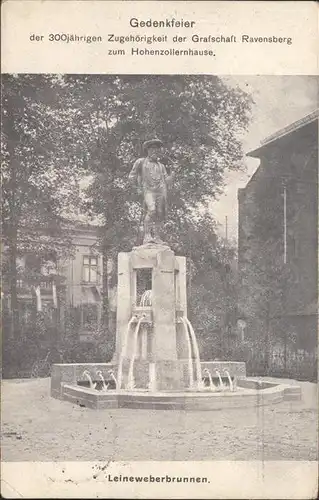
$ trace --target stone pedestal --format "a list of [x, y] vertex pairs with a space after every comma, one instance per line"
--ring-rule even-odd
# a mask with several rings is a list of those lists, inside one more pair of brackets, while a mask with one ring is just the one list
[[[135, 352], [134, 369], [134, 378], [136, 385], [155, 390], [169, 390], [181, 388], [183, 375], [183, 371], [178, 360], [187, 358], [187, 351], [185, 347], [184, 334], [178, 321], [178, 316], [187, 315], [186, 290], [186, 259], [182, 257], [176, 257], [173, 251], [167, 246], [155, 245], [144, 245], [135, 248], [129, 253], [119, 253], [118, 258], [117, 331], [116, 336], [116, 349], [113, 362], [119, 364], [125, 341], [127, 346], [126, 354], [123, 363], [123, 382], [125, 383], [127, 367], [132, 356]], [[148, 285], [151, 290], [151, 303], [141, 305], [141, 297], [148, 288], [143, 289], [143, 273], [148, 279]], [[143, 315], [137, 337], [134, 334], [138, 321]], [[137, 316], [131, 323], [128, 333], [128, 326], [132, 316]], [[138, 339], [135, 346], [133, 338]]]
[[156, 253], [156, 264], [153, 268], [152, 298], [153, 320], [154, 341], [153, 348], [153, 359], [155, 362], [163, 360], [168, 361], [173, 361], [177, 359], [176, 340], [176, 302], [175, 279], [175, 254], [169, 249], [164, 250]]

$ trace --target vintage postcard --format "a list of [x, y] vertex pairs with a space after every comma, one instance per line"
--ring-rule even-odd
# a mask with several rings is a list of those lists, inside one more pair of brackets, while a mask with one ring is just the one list
[[318, 4], [310, 1], [207, 1], [7, 0], [2, 3], [1, 147], [2, 161], [2, 273], [1, 494], [5, 498], [313, 499], [318, 495], [318, 413], [317, 386], [318, 297]]

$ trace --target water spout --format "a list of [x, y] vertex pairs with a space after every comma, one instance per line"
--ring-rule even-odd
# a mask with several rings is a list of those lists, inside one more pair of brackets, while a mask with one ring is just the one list
[[184, 331], [186, 339], [188, 351], [188, 364], [189, 378], [189, 382], [190, 388], [194, 388], [193, 366], [192, 359], [192, 350], [190, 338], [189, 336], [187, 324], [184, 317], [180, 317], [184, 328]]
[[193, 328], [190, 322], [187, 317], [184, 316], [185, 321], [189, 329], [190, 334], [193, 346], [194, 353], [195, 357], [195, 361], [196, 373], [197, 383], [198, 387], [200, 387], [202, 382], [200, 359], [198, 345], [195, 333]]
[[220, 372], [216, 369], [215, 371], [219, 379], [219, 385], [221, 390], [224, 390], [224, 386], [221, 376]]
[[144, 307], [147, 306], [151, 306], [152, 304], [152, 290], [146, 290], [142, 295], [140, 302], [140, 306]]
[[147, 348], [148, 332], [147, 327], [144, 325], [142, 325], [140, 337], [141, 337], [140, 348], [140, 355], [141, 359], [147, 359]]
[[137, 318], [134, 314], [128, 324], [127, 328], [123, 342], [122, 350], [120, 354], [119, 364], [118, 369], [116, 385], [116, 387], [119, 391], [121, 389], [122, 381], [123, 361], [126, 354], [127, 348], [128, 338], [130, 330], [131, 324], [138, 319]]
[[154, 362], [150, 362], [149, 365], [149, 381], [148, 388], [151, 392], [155, 392], [156, 390], [156, 366]]
[[114, 374], [113, 370], [109, 370], [108, 372], [110, 376], [115, 383], [116, 388], [118, 388], [117, 384], [117, 380]]
[[108, 387], [109, 384], [106, 384], [105, 381], [104, 377], [101, 371], [102, 370], [99, 370], [96, 372], [98, 377], [101, 379], [102, 383], [103, 391], [107, 391]]
[[228, 370], [225, 370], [225, 373], [228, 379], [230, 388], [230, 391], [233, 391], [234, 389], [233, 383], [229, 372]]
[[90, 389], [94, 389], [96, 388], [96, 384], [94, 384], [91, 376], [88, 370], [84, 370], [82, 374], [84, 376], [89, 380], [89, 385]]
[[135, 328], [133, 339], [133, 347], [132, 354], [129, 367], [128, 378], [128, 382], [126, 388], [128, 390], [132, 390], [135, 388], [134, 377], [134, 363], [136, 355], [137, 342], [138, 334], [141, 322], [142, 322], [145, 317], [144, 313], [138, 320], [137, 324]]
[[203, 371], [204, 371], [204, 373], [208, 375], [209, 383], [209, 388], [213, 391], [215, 388], [212, 378], [212, 376], [210, 372], [206, 367]]

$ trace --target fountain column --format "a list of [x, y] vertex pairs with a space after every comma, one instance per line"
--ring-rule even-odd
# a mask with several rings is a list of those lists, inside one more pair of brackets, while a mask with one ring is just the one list
[[118, 273], [117, 296], [118, 297], [117, 304], [116, 334], [116, 347], [112, 361], [112, 363], [118, 363], [120, 358], [125, 335], [130, 320], [132, 316], [132, 305], [131, 300], [133, 293], [132, 269], [131, 264], [130, 253], [118, 253]]
[[[177, 349], [177, 324], [176, 311], [181, 309], [180, 301], [183, 303], [183, 314], [186, 306], [186, 294], [184, 288], [180, 286], [180, 276], [185, 283], [185, 258], [176, 258], [174, 253], [168, 246], [159, 244], [150, 244], [133, 248], [132, 252], [125, 254], [119, 254], [117, 308], [117, 344], [116, 349], [118, 361], [123, 343], [123, 332], [127, 331], [127, 325], [133, 315], [139, 319], [143, 313], [145, 317], [141, 323], [141, 329], [139, 335], [139, 352], [134, 364], [134, 378], [138, 388], [145, 388], [150, 385], [157, 390], [165, 390], [180, 389], [183, 384], [183, 370], [180, 362], [181, 356]], [[123, 362], [123, 376], [124, 384], [127, 379], [128, 365], [134, 350], [132, 330], [130, 331], [125, 358]], [[146, 292], [143, 288], [145, 280], [151, 292], [149, 301], [140, 300]], [[148, 276], [147, 280], [143, 279]]]
[[177, 362], [176, 335], [176, 312], [175, 289], [175, 256], [173, 251], [167, 248], [157, 250], [156, 257], [156, 265], [153, 269], [153, 283], [152, 298], [153, 318], [154, 340], [154, 348], [153, 357], [156, 367], [156, 376], [158, 389], [174, 389], [180, 387], [180, 377]]
[[186, 258], [181, 256], [180, 256], [175, 257], [175, 258], [178, 264], [178, 283], [176, 283], [177, 288], [178, 286], [179, 291], [178, 296], [179, 304], [179, 308], [183, 311], [183, 315], [187, 317], [187, 299], [186, 276]]

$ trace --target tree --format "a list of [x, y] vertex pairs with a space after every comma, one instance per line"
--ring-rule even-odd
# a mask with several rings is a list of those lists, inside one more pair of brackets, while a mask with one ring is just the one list
[[[59, 132], [59, 110], [54, 109], [55, 102], [54, 91], [54, 81], [50, 76], [38, 75], [2, 75], [2, 143], [3, 241], [5, 253], [8, 257], [3, 259], [3, 282], [10, 295], [12, 315], [12, 332], [18, 336], [19, 328], [17, 288], [18, 269], [17, 264], [18, 257], [28, 254], [36, 254], [42, 264], [50, 260], [55, 260], [69, 250], [70, 241], [63, 232], [63, 210], [76, 195], [77, 180], [65, 142]], [[33, 277], [35, 284], [43, 279], [39, 270]], [[57, 141], [65, 146], [57, 151], [56, 145]]]
[[188, 315], [195, 329], [199, 344], [201, 355], [207, 359], [221, 355], [225, 356], [228, 346], [229, 335], [228, 328], [232, 328], [236, 320], [237, 308], [237, 283], [236, 260], [236, 247], [216, 235], [216, 224], [210, 212], [204, 212], [193, 220], [188, 220], [187, 231], [181, 235], [180, 242], [182, 246], [181, 254], [186, 256], [188, 281], [187, 285], [188, 307]]
[[[190, 245], [189, 234], [198, 241], [201, 230], [208, 242], [215, 228], [213, 220], [207, 218], [208, 202], [222, 192], [224, 185], [224, 173], [228, 170], [242, 168], [242, 155], [241, 136], [249, 122], [251, 99], [243, 90], [228, 88], [221, 78], [210, 76], [150, 76], [74, 75], [22, 76], [4, 75], [4, 153], [5, 159], [4, 190], [6, 201], [4, 213], [6, 241], [13, 253], [10, 266], [11, 292], [14, 304], [16, 275], [15, 263], [23, 227], [25, 239], [34, 230], [33, 236], [38, 237], [38, 227], [50, 226], [48, 245], [52, 247], [53, 240], [61, 226], [59, 219], [67, 207], [74, 213], [78, 207], [102, 221], [101, 244], [105, 264], [116, 257], [118, 251], [129, 251], [134, 243], [138, 243], [142, 213], [139, 199], [134, 189], [129, 186], [128, 175], [136, 158], [141, 155], [141, 143], [157, 134], [167, 146], [163, 159], [169, 171], [173, 164], [176, 171], [175, 181], [169, 200], [170, 208], [165, 227], [165, 239], [177, 253], [189, 256], [194, 246]], [[205, 247], [206, 257], [198, 244], [190, 265], [198, 270], [198, 284], [210, 267], [209, 256], [212, 247], [208, 243]], [[85, 173], [90, 181], [86, 190], [86, 199], [79, 200], [78, 178]], [[108, 287], [106, 282], [104, 289], [105, 317], [108, 315]], [[205, 289], [212, 285], [207, 282]], [[201, 265], [203, 272], [199, 278]]]
[[187, 245], [183, 241], [183, 233], [187, 234], [189, 219], [195, 210], [206, 208], [207, 202], [222, 192], [224, 171], [241, 168], [243, 154], [240, 136], [248, 125], [251, 99], [244, 91], [228, 88], [220, 78], [207, 76], [100, 76], [82, 76], [65, 76], [60, 79], [59, 99], [68, 111], [68, 127], [74, 136], [70, 143], [81, 142], [77, 158], [91, 176], [91, 182], [88, 188], [86, 209], [103, 220], [104, 227], [101, 237], [101, 243], [105, 260], [114, 259], [119, 250], [129, 251], [133, 243], [138, 242], [142, 214], [138, 197], [128, 182], [128, 175], [135, 159], [141, 155], [141, 143], [155, 135], [164, 141], [166, 151], [163, 160], [169, 170], [174, 163], [176, 172], [175, 182], [170, 197], [170, 210], [165, 229], [165, 239], [178, 252], [187, 250]]

